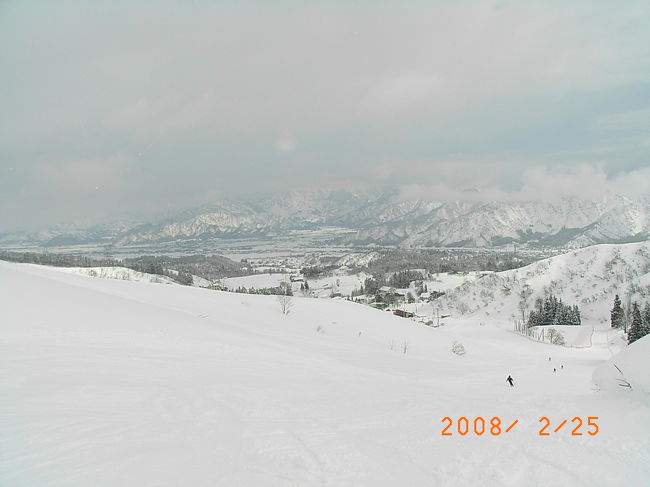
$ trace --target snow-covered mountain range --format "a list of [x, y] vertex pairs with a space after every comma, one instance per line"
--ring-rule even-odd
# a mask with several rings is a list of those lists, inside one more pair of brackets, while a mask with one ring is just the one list
[[327, 227], [338, 227], [348, 230], [340, 235], [340, 243], [358, 244], [397, 245], [404, 248], [425, 247], [491, 247], [513, 243], [552, 247], [581, 247], [601, 243], [619, 243], [648, 240], [650, 235], [650, 199], [633, 200], [620, 196], [607, 196], [597, 201], [574, 198], [565, 198], [554, 202], [542, 201], [449, 202], [436, 200], [434, 195], [429, 199], [407, 199], [395, 192], [357, 193], [345, 191], [293, 192], [245, 200], [226, 200], [179, 213], [162, 221], [126, 227], [112, 226], [45, 232], [20, 236], [12, 235], [0, 236], [0, 241], [30, 240], [51, 245], [92, 241], [109, 240], [119, 245], [150, 243], [189, 239], [262, 237], [283, 234], [292, 230], [306, 230]]
[[[380, 215], [379, 223], [361, 228], [355, 237], [359, 241], [398, 243], [404, 247], [441, 246], [456, 246], [489, 247], [511, 242], [539, 244], [549, 246], [567, 246], [581, 247], [598, 243], [610, 243], [634, 240], [647, 240], [650, 227], [650, 206], [621, 197], [592, 201], [567, 198], [554, 203], [537, 201], [518, 202], [464, 203], [438, 203], [418, 201], [403, 216], [385, 217]], [[398, 209], [405, 208], [405, 204], [388, 209], [393, 213]]]

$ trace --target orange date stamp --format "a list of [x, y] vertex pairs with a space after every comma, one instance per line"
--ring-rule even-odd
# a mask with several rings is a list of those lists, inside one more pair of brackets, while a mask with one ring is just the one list
[[[463, 436], [498, 436], [509, 433], [514, 430], [520, 419], [505, 421], [497, 416], [485, 419], [481, 416], [470, 418], [462, 416], [457, 418], [445, 417], [441, 420], [443, 427], [441, 431], [441, 436], [452, 436], [456, 435]], [[576, 416], [571, 419], [565, 419], [554, 421], [545, 416], [538, 419], [538, 436], [544, 437], [565, 432], [571, 436], [584, 436], [585, 432], [589, 436], [595, 436], [599, 434], [600, 429], [597, 422], [600, 418], [596, 416], [585, 417]]]

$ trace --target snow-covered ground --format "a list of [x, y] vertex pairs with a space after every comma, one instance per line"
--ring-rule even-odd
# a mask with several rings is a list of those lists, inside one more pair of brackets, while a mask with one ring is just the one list
[[438, 292], [446, 292], [464, 284], [470, 283], [476, 280], [476, 279], [490, 273], [488, 272], [467, 272], [465, 273], [446, 273], [432, 274], [430, 279], [424, 281], [429, 292], [437, 291]]
[[129, 268], [121, 267], [72, 267], [68, 268], [64, 267], [53, 267], [52, 269], [57, 271], [77, 274], [108, 279], [114, 279], [141, 282], [173, 284], [177, 284], [170, 278], [165, 276], [140, 272]]
[[[121, 267], [109, 266], [107, 267], [52, 267], [52, 269], [57, 271], [77, 274], [106, 279], [114, 279], [141, 282], [157, 283], [162, 284], [179, 284], [169, 277], [161, 275], [140, 272], [129, 268]], [[213, 282], [199, 276], [193, 275], [193, 285], [199, 287], [209, 287]], [[179, 271], [170, 270], [169, 272], [177, 275]]]
[[[331, 275], [307, 280], [310, 291], [309, 295], [313, 297], [328, 298], [334, 294], [338, 294], [349, 297], [354, 290], [358, 290], [365, 284], [365, 280], [372, 276], [364, 272], [349, 274], [343, 270], [337, 270]], [[240, 287], [260, 289], [280, 286], [281, 282], [290, 282], [291, 273], [261, 273], [252, 275], [222, 279], [222, 284], [228, 289], [233, 291]], [[433, 274], [430, 279], [423, 281], [429, 291], [445, 292], [464, 284], [472, 282], [481, 276], [488, 274], [484, 272], [470, 272], [466, 273], [445, 273]], [[300, 293], [300, 282], [292, 282], [293, 293]], [[298, 275], [298, 271], [292, 275]], [[412, 290], [415, 296], [414, 288]]]
[[[334, 294], [339, 294], [343, 296], [349, 296], [353, 290], [362, 288], [366, 278], [371, 277], [363, 272], [351, 275], [347, 275], [343, 272], [336, 272], [335, 275], [313, 279], [307, 279], [309, 287], [309, 295], [313, 297], [329, 298]], [[222, 280], [223, 285], [228, 289], [233, 291], [240, 287], [260, 289], [265, 288], [278, 287], [283, 282], [289, 283], [292, 274], [288, 273], [273, 273], [269, 274], [258, 274], [232, 278], [226, 278]], [[300, 293], [301, 282], [291, 282], [292, 289], [295, 294]]]
[[[562, 326], [555, 325], [551, 326], [542, 326], [532, 327], [531, 330], [533, 336], [543, 333], [538, 339], [541, 341], [550, 341], [548, 334], [550, 330], [555, 330], [561, 334], [565, 342], [565, 346], [574, 347], [588, 347], [592, 346], [593, 339], [595, 331], [594, 327], [588, 325], [580, 326]], [[611, 336], [612, 341], [617, 334], [613, 329], [611, 332], [612, 338]]]
[[607, 326], [615, 294], [619, 294], [625, 305], [628, 300], [644, 302], [650, 299], [650, 242], [621, 245], [600, 245], [589, 247], [546, 259], [521, 268], [497, 273], [488, 273], [474, 280], [469, 279], [435, 302], [435, 306], [446, 313], [479, 316], [484, 320], [520, 317], [519, 306], [523, 289], [528, 286], [532, 293], [527, 301], [527, 310], [532, 309], [536, 298], [544, 296], [545, 292], [550, 292], [562, 299], [566, 304], [579, 306], [584, 323]]
[[[632, 383], [633, 389], [614, 385], [608, 332], [597, 331], [590, 348], [564, 348], [532, 341], [511, 332], [507, 320], [483, 322], [475, 317], [448, 320], [446, 327], [432, 328], [343, 300], [318, 300], [294, 297], [291, 313], [282, 316], [276, 297], [225, 293], [189, 287], [93, 278], [32, 266], [0, 262], [0, 485], [15, 486], [326, 486], [647, 486], [650, 480], [650, 392], [647, 380], [650, 363], [650, 336], [613, 359]], [[443, 418], [501, 417], [505, 426], [520, 420], [509, 433], [459, 436], [454, 422], [453, 436], [442, 436]], [[571, 436], [569, 426], [541, 437], [539, 418], [548, 417], [555, 426], [577, 416], [585, 420], [581, 436]], [[588, 436], [587, 417], [598, 417], [599, 434]], [[463, 344], [467, 353], [461, 357], [450, 352], [454, 341]], [[513, 389], [504, 381], [510, 373], [515, 381]]]
[[224, 278], [221, 282], [228, 290], [235, 290], [240, 287], [260, 289], [263, 288], [279, 287], [282, 282], [290, 282], [290, 278], [291, 274], [287, 273], [262, 273], [252, 275], [230, 278]]

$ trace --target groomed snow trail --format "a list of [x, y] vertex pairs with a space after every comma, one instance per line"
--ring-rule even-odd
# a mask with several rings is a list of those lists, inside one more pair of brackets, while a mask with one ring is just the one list
[[[646, 486], [650, 478], [650, 403], [639, 391], [597, 391], [591, 379], [594, 368], [609, 360], [608, 340], [594, 338], [592, 348], [570, 349], [535, 343], [508, 332], [503, 324], [456, 322], [436, 330], [346, 301], [295, 298], [291, 314], [283, 316], [274, 297], [231, 294], [178, 286], [96, 279], [32, 266], [0, 263], [0, 485], [15, 486], [362, 486]], [[520, 419], [510, 434], [441, 436], [445, 417], [500, 417], [505, 425]], [[544, 415], [556, 425], [565, 418], [598, 416], [599, 435], [571, 436], [568, 428], [544, 438], [537, 435]], [[462, 358], [449, 352], [454, 341], [462, 342], [468, 352]], [[509, 374], [516, 380], [514, 389], [504, 381]]]

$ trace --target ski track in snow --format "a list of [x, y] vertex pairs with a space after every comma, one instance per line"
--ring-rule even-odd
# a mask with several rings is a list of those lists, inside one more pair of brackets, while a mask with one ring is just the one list
[[[536, 343], [514, 334], [508, 322], [453, 321], [436, 330], [375, 310], [343, 301], [294, 298], [292, 313], [283, 317], [274, 297], [241, 295], [175, 286], [97, 279], [31, 266], [0, 263], [0, 473], [0, 485], [15, 486], [331, 486], [648, 486], [650, 479], [650, 403], [647, 390], [597, 390], [591, 374], [611, 358], [609, 332], [595, 330], [591, 348], [571, 349]], [[509, 434], [441, 437], [442, 417], [501, 417], [505, 426], [517, 418], [519, 423]], [[567, 429], [545, 438], [537, 435], [540, 417], [547, 416], [557, 425], [564, 418], [599, 416], [600, 435], [571, 437]], [[462, 341], [468, 353], [460, 358], [449, 351], [454, 340]], [[509, 373], [516, 379], [514, 389], [504, 382]], [[408, 354], [400, 352], [407, 341]]]

